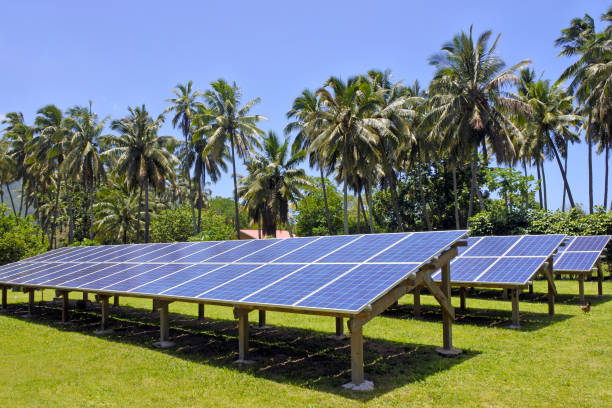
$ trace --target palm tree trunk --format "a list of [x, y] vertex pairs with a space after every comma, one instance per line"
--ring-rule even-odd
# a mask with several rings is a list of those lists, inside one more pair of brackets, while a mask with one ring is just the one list
[[589, 128], [587, 131], [588, 156], [588, 164], [589, 186], [589, 214], [593, 214], [593, 181], [592, 150], [592, 139], [590, 133], [591, 133]]
[[321, 178], [321, 182], [323, 195], [325, 210], [327, 225], [329, 235], [333, 235], [331, 225], [330, 215], [328, 205], [324, 176], [323, 167], [322, 165], [319, 165], [320, 172]]
[[609, 170], [608, 166], [609, 156], [609, 147], [606, 143], [605, 152], [605, 167], [604, 188], [604, 194], [603, 209], [607, 208], [608, 188], [608, 176]]
[[92, 240], [94, 239], [93, 225], [94, 225], [93, 211], [94, 199], [94, 189], [93, 184], [90, 189], [90, 201], [89, 205], [90, 221], [90, 226], [89, 239]]
[[545, 173], [544, 165], [544, 161], [541, 161], [540, 163], [541, 169], [543, 186], [544, 206], [545, 210], [548, 210], [547, 199], [547, 187]]
[[537, 172], [537, 180], [538, 184], [539, 200], [540, 208], [543, 209], [544, 207], [542, 191], [541, 172], [540, 171], [539, 159], [535, 161]]
[[453, 183], [453, 190], [454, 206], [454, 210], [456, 229], [460, 229], [459, 210], [458, 206], [457, 189], [457, 178], [456, 169], [454, 168], [452, 169]]
[[369, 224], [370, 228], [370, 232], [373, 233], [375, 232], [373, 217], [373, 209], [371, 197], [371, 189], [370, 185], [369, 180], [366, 180], [366, 186], [365, 184], [366, 192], [366, 199], [369, 211], [368, 212]]
[[477, 149], [474, 149], [473, 156], [473, 160], [474, 170], [472, 176], [472, 181], [474, 184], [474, 190], [479, 201], [481, 211], [485, 211], [485, 206], [483, 197], [478, 184], [477, 178], [477, 174], [479, 169], [478, 158], [478, 154]]
[[59, 208], [59, 200], [61, 188], [59, 181], [58, 180], [57, 190], [55, 200], [55, 205], [54, 209], [52, 226], [52, 230], [51, 234], [52, 238], [50, 241], [49, 249], [50, 251], [53, 247], [53, 239], [54, 239], [56, 235], [57, 225], [57, 220]]
[[233, 130], [230, 136], [231, 151], [232, 159], [233, 172], [234, 192], [235, 216], [235, 225], [237, 237], [238, 241], [240, 238], [240, 225], [239, 214], [238, 201], [237, 180], [235, 158], [234, 135], [234, 131]]
[[137, 222], [136, 241], [138, 243], [140, 242], [141, 224], [142, 205], [143, 187], [141, 182], [140, 188], [138, 204]]
[[422, 167], [419, 160], [417, 163], [417, 169], [418, 173], [417, 178], [419, 190], [421, 205], [423, 216], [425, 219], [427, 230], [431, 232], [432, 228], [431, 223], [425, 199], [423, 184], [422, 179]]
[[12, 195], [10, 188], [10, 184], [9, 183], [5, 183], [9, 196], [11, 203], [13, 213], [16, 217], [17, 213], [15, 207], [14, 201]]
[[199, 179], [198, 182], [198, 208], [197, 229], [197, 233], [201, 233], [201, 218], [203, 201], [202, 192], [202, 184]]
[[343, 172], [343, 182], [344, 216], [344, 234], [347, 235], [349, 234], [348, 225], [348, 175], [347, 160], [346, 160], [348, 152], [347, 144], [345, 139], [343, 146], [342, 164]]
[[550, 136], [548, 136], [555, 157], [560, 171], [562, 175], [565, 187], [567, 190], [568, 197], [570, 204], [571, 208], [575, 208], [575, 205], [571, 191], [567, 180], [566, 173], [563, 168], [563, 166], [560, 159], [559, 154]]
[[395, 173], [392, 168], [388, 165], [387, 175], [388, 173], [389, 187], [390, 193], [392, 201], [393, 208], [395, 213], [398, 225], [398, 230], [403, 233], [403, 223], [402, 216], [399, 205], [399, 200], [397, 192], [396, 181], [396, 177]]
[[66, 181], [66, 187], [68, 206], [69, 220], [68, 243], [71, 244], [74, 242], [74, 216], [73, 207], [72, 192], [72, 188], [67, 179]]
[[[360, 192], [360, 196], [359, 198], [361, 210], [362, 214], [363, 214], [364, 224], [367, 225], [367, 218], [364, 204], [363, 199]], [[365, 231], [365, 228], [364, 229]]]
[[[24, 190], [25, 182], [23, 177], [21, 180], [21, 195], [19, 208], [19, 212], [18, 216], [20, 217], [22, 216], [22, 212], [24, 200]], [[27, 211], [26, 209], [26, 213], [27, 215]]]
[[361, 205], [360, 207], [361, 202], [361, 198], [360, 191], [357, 191], [357, 221], [356, 230], [357, 234], [360, 234], [360, 225]]
[[262, 238], [261, 221], [261, 216], [262, 215], [258, 214], [258, 238], [260, 239]]
[[[523, 200], [524, 208], [527, 209], [528, 203], [528, 199], [529, 195], [527, 191], [525, 191]], [[526, 159], [523, 159], [522, 162], [524, 172], [524, 176], [525, 178], [528, 177], [527, 170]]]
[[145, 243], [149, 243], [149, 225], [150, 221], [149, 206], [149, 186], [148, 177], [146, 177], [145, 180], [145, 226], [144, 237]]
[[[564, 159], [564, 170], [567, 175], [568, 163], [568, 142], [566, 142], [565, 156]], [[562, 208], [562, 212], [565, 212], [567, 190], [564, 183], [563, 189]]]

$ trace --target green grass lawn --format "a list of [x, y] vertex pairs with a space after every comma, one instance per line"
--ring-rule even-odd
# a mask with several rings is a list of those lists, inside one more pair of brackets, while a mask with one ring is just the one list
[[[72, 315], [73, 324], [59, 325], [60, 306], [50, 302], [54, 292], [46, 291], [34, 318], [25, 318], [27, 295], [9, 291], [9, 312], [0, 315], [0, 407], [45, 407], [236, 406], [315, 407], [370, 406], [460, 406], [465, 407], [612, 406], [612, 295], [596, 298], [596, 282], [586, 282], [585, 289], [594, 306], [588, 315], [578, 307], [577, 281], [557, 281], [559, 293], [555, 317], [547, 316], [546, 281], [535, 281], [535, 296], [521, 295], [521, 320], [524, 328], [519, 331], [507, 329], [511, 315], [511, 303], [501, 299], [501, 291], [480, 291], [468, 297], [467, 312], [457, 312], [457, 322], [453, 327], [454, 345], [465, 352], [458, 358], [443, 358], [434, 353], [442, 339], [441, 313], [432, 296], [422, 296], [423, 318], [412, 319], [412, 296], [403, 297], [400, 307], [372, 320], [364, 327], [365, 377], [375, 382], [375, 392], [362, 393], [343, 390], [341, 385], [350, 381], [350, 352], [348, 340], [339, 341], [327, 338], [335, 329], [334, 318], [268, 312], [269, 331], [252, 331], [250, 353], [256, 364], [243, 367], [232, 363], [237, 357], [237, 329], [230, 308], [206, 306], [207, 321], [196, 322], [197, 305], [181, 303], [171, 304], [171, 334], [178, 346], [168, 350], [158, 350], [152, 345], [158, 338], [157, 318], [151, 312], [151, 300], [121, 298], [121, 310], [113, 310], [115, 333], [104, 337], [93, 335], [99, 324], [98, 306]], [[612, 281], [606, 280], [603, 293], [612, 294]]]

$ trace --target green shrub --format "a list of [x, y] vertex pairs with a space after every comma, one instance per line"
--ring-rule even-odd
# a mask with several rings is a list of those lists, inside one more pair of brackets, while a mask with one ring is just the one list
[[17, 217], [10, 213], [5, 205], [0, 205], [0, 265], [13, 262], [45, 252], [48, 246], [48, 242], [42, 234], [31, 216], [24, 218]]
[[165, 210], [156, 215], [151, 221], [150, 226], [150, 238], [151, 242], [181, 242], [188, 241], [193, 232], [192, 214], [190, 208], [186, 207], [179, 207]]
[[84, 238], [80, 241], [75, 241], [71, 244], [67, 246], [69, 246], [73, 247], [80, 246], [97, 246], [101, 245], [101, 243], [95, 240], [92, 240], [88, 238]]
[[201, 220], [201, 232], [197, 235], [189, 238], [190, 241], [208, 241], [231, 240], [236, 238], [236, 233], [234, 225], [227, 222], [225, 217], [220, 215], [215, 210], [202, 211]]

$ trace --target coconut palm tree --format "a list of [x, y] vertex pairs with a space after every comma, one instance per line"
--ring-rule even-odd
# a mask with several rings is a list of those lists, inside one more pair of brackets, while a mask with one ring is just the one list
[[107, 118], [99, 120], [97, 115], [91, 111], [91, 101], [88, 108], [75, 106], [68, 111], [69, 115], [67, 126], [72, 130], [67, 144], [67, 152], [60, 168], [73, 181], [80, 182], [89, 198], [88, 206], [89, 214], [89, 238], [93, 240], [94, 232], [93, 206], [96, 188], [99, 182], [106, 178], [106, 171], [100, 158], [99, 143]]
[[149, 226], [150, 222], [149, 199], [149, 191], [151, 186], [159, 191], [164, 191], [167, 179], [174, 179], [174, 163], [179, 160], [165, 148], [174, 139], [169, 136], [157, 136], [164, 119], [163, 114], [153, 121], [146, 109], [145, 104], [140, 107], [128, 108], [129, 116], [112, 122], [111, 128], [120, 134], [118, 136], [110, 135], [105, 138], [112, 147], [102, 155], [118, 154], [116, 173], [125, 177], [127, 185], [133, 190], [137, 188], [144, 192], [145, 200], [145, 229], [144, 238], [145, 242], [149, 242]]
[[21, 183], [21, 193], [18, 215], [21, 218], [25, 203], [25, 212], [27, 215], [29, 202], [27, 199], [28, 193], [26, 190], [28, 186], [28, 165], [27, 161], [28, 151], [27, 147], [34, 136], [34, 128], [25, 124], [23, 114], [19, 112], [9, 112], [1, 123], [9, 125], [4, 130], [4, 138], [9, 144], [9, 154], [13, 160], [15, 173], [15, 181], [19, 180]]
[[204, 99], [210, 114], [214, 118], [206, 128], [210, 133], [207, 146], [205, 150], [205, 154], [223, 151], [223, 147], [228, 145], [231, 154], [234, 188], [235, 218], [235, 224], [237, 239], [240, 239], [240, 225], [238, 203], [238, 184], [236, 170], [236, 155], [243, 159], [248, 157], [253, 152], [255, 147], [260, 147], [260, 137], [264, 132], [256, 126], [260, 120], [266, 120], [264, 116], [248, 114], [252, 107], [261, 101], [259, 97], [248, 102], [241, 107], [241, 89], [234, 83], [230, 84], [221, 78], [210, 84], [212, 89], [204, 93]]
[[244, 200], [246, 209], [252, 217], [261, 217], [263, 234], [269, 236], [276, 236], [277, 223], [287, 223], [289, 214], [289, 203], [296, 205], [298, 200], [302, 197], [301, 189], [312, 185], [306, 176], [304, 169], [297, 167], [305, 159], [305, 151], [292, 152], [288, 138], [282, 143], [274, 132], [270, 131], [262, 140], [262, 154], [256, 153], [246, 164], [250, 174], [242, 179], [240, 193]]
[[[15, 165], [14, 161], [10, 154], [9, 145], [9, 140], [0, 140], [0, 191], [3, 191], [1, 186], [5, 186], [7, 190], [11, 204], [12, 211], [15, 216], [17, 215], [16, 209], [14, 201], [10, 187], [10, 184], [14, 181], [16, 172]], [[4, 197], [2, 195], [2, 201], [4, 201]]]
[[[197, 100], [203, 94], [198, 90], [193, 90], [193, 83], [190, 79], [185, 85], [179, 83], [172, 91], [176, 97], [165, 100], [172, 104], [163, 113], [173, 112], [172, 123], [175, 128], [179, 127], [182, 132], [184, 139], [183, 174], [188, 183], [189, 193], [190, 197], [193, 195], [191, 180], [191, 167], [187, 160], [193, 150], [192, 129], [192, 122], [199, 108], [202, 107], [202, 103]], [[196, 222], [194, 200], [190, 198], [191, 206], [194, 235], [196, 234], [198, 228]]]
[[135, 191], [131, 191], [124, 177], [111, 180], [109, 185], [100, 190], [98, 194], [98, 200], [94, 206], [96, 213], [96, 217], [97, 235], [115, 240], [124, 244], [128, 243], [136, 230], [139, 222], [139, 199], [138, 195]]
[[[310, 90], [304, 89], [300, 96], [295, 98], [293, 102], [292, 107], [286, 114], [287, 118], [294, 121], [289, 122], [285, 128], [285, 134], [290, 134], [295, 131], [297, 131], [292, 148], [293, 152], [304, 150], [309, 151], [310, 145], [319, 133], [322, 127], [318, 120], [320, 116], [320, 101], [316, 94]], [[333, 235], [326, 190], [324, 169], [325, 165], [324, 160], [323, 153], [319, 151], [310, 151], [309, 158], [309, 165], [312, 167], [318, 167], [320, 174], [328, 233], [329, 235]], [[309, 123], [311, 128], [306, 127]]]
[[472, 172], [471, 195], [478, 197], [481, 207], [484, 211], [484, 201], [479, 189], [476, 175], [478, 170], [478, 148], [483, 145], [483, 154], [486, 154], [486, 143], [491, 146], [498, 162], [502, 162], [515, 155], [512, 138], [523, 138], [522, 134], [506, 114], [528, 113], [529, 106], [504, 91], [505, 87], [518, 83], [519, 79], [515, 72], [531, 62], [527, 59], [506, 69], [503, 61], [496, 54], [499, 34], [490, 46], [491, 31], [486, 31], [475, 39], [470, 26], [469, 33], [462, 32], [455, 36], [452, 41], [444, 45], [441, 52], [430, 59], [430, 63], [437, 70], [430, 86], [431, 107], [424, 122], [433, 138], [442, 134], [442, 143], [447, 146], [456, 145], [470, 152]]
[[330, 77], [316, 93], [321, 100], [322, 108], [317, 118], [305, 125], [307, 130], [311, 130], [321, 126], [321, 130], [311, 144], [309, 151], [324, 151], [327, 163], [331, 166], [339, 160], [343, 173], [344, 217], [344, 233], [348, 235], [348, 178], [349, 164], [357, 162], [359, 156], [373, 150], [378, 141], [379, 135], [388, 132], [388, 119], [371, 117], [377, 102], [370, 85], [359, 77], [349, 78], [346, 82], [336, 77]]

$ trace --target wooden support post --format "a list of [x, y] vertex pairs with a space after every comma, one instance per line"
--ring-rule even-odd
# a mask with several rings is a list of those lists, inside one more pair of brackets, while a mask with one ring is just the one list
[[115, 307], [119, 307], [119, 296], [117, 295], [115, 295], [113, 299], [113, 306]]
[[156, 347], [163, 348], [173, 347], [175, 343], [169, 340], [169, 307], [170, 301], [160, 300], [154, 300], [154, 306], [158, 308], [159, 312], [160, 322], [160, 341], [154, 344]]
[[249, 364], [253, 362], [248, 359], [248, 355], [249, 325], [248, 316], [249, 310], [247, 309], [235, 309], [235, 314], [238, 318], [238, 325], [239, 355], [239, 359], [234, 363], [245, 364]]
[[414, 310], [413, 310], [415, 319], [416, 318], [420, 318], [421, 314], [420, 292], [420, 287], [416, 287], [413, 291], [413, 295], [414, 299], [413, 301], [414, 305]]
[[100, 301], [101, 305], [101, 325], [100, 330], [95, 331], [94, 334], [101, 335], [108, 334], [113, 332], [113, 330], [108, 328], [109, 324], [110, 296], [106, 295], [99, 295], [95, 297]]
[[442, 282], [440, 288], [446, 298], [445, 301], [447, 306], [442, 308], [443, 322], [443, 348], [435, 350], [440, 354], [446, 356], [454, 356], [460, 354], [462, 350], [458, 350], [453, 347], [452, 336], [452, 323], [454, 319], [454, 311], [452, 307], [451, 300], [450, 269], [450, 263], [446, 263], [441, 268]]
[[198, 304], [198, 319], [199, 321], [203, 321], [205, 318], [205, 311], [204, 304]]
[[7, 288], [6, 286], [2, 286], [2, 307], [1, 305], [2, 310], [7, 310]]
[[344, 331], [343, 318], [341, 317], [337, 317], [335, 318], [336, 328], [336, 332], [335, 336], [337, 337], [341, 337], [344, 335]]
[[466, 309], [466, 288], [464, 287], [460, 287], [460, 309], [463, 311], [467, 310]]
[[513, 329], [519, 329], [520, 327], [519, 301], [519, 294], [518, 289], [511, 289], [512, 312], [512, 323], [509, 327]]
[[363, 342], [363, 328], [364, 320], [353, 318], [349, 320], [351, 351], [351, 382], [342, 386], [345, 388], [360, 391], [368, 391], [373, 390], [373, 382], [365, 380], [364, 371]]
[[508, 293], [508, 289], [506, 288], [504, 288], [502, 293], [502, 297], [504, 300], [508, 300], [509, 298]]
[[266, 327], [266, 311], [264, 310], [259, 310], [258, 313], [258, 326], [259, 328], [263, 328]]
[[67, 291], [63, 291], [61, 295], [62, 295], [62, 323], [68, 323], [69, 321], [69, 292]]
[[603, 272], [600, 259], [596, 263], [597, 270], [598, 286], [598, 295], [599, 297], [603, 296], [603, 278], [604, 280]]
[[584, 275], [585, 274], [581, 273], [578, 275], [579, 295], [579, 299], [581, 304], [584, 304], [585, 302], [584, 287]]
[[88, 300], [88, 292], [83, 292], [82, 299], [84, 302], [88, 302], [89, 298]]
[[529, 286], [529, 294], [533, 294], [534, 293], [533, 282], [533, 280]]
[[29, 289], [28, 293], [29, 297], [28, 308], [28, 316], [32, 316], [34, 311], [35, 301], [35, 290], [33, 289]]

